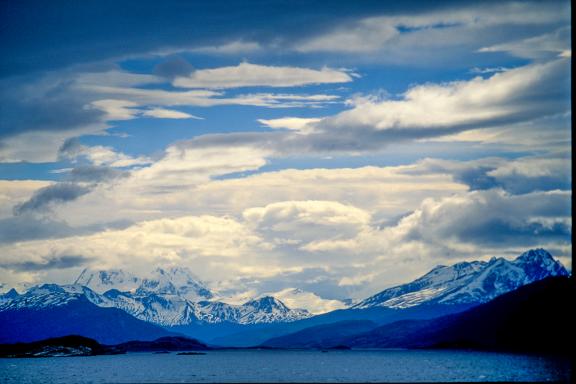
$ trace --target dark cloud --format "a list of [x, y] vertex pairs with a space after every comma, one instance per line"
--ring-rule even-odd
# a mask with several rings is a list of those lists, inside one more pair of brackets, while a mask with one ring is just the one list
[[29, 261], [18, 263], [10, 263], [0, 264], [1, 268], [7, 269], [18, 272], [33, 272], [57, 269], [65, 269], [83, 266], [90, 262], [93, 259], [82, 256], [76, 255], [59, 255], [61, 256], [56, 256], [37, 262]]
[[100, 232], [106, 230], [119, 230], [124, 229], [134, 224], [131, 220], [121, 220], [95, 224], [79, 227], [72, 227], [65, 222], [52, 219], [48, 217], [35, 215], [30, 213], [22, 214], [22, 215], [0, 219], [0, 244], [12, 243], [26, 241], [87, 235]]
[[193, 69], [192, 65], [181, 57], [179, 56], [175, 56], [155, 66], [154, 73], [159, 76], [165, 77], [170, 79], [181, 76], [184, 77], [189, 75], [192, 73]]
[[129, 177], [129, 171], [119, 170], [111, 167], [103, 166], [80, 166], [72, 169], [69, 174], [70, 179], [76, 182], [103, 182], [125, 177]]
[[[0, 113], [2, 117], [0, 121], [0, 139], [6, 137], [31, 131], [38, 132], [46, 131], [53, 132], [61, 132], [77, 130], [102, 121], [104, 113], [97, 109], [84, 107], [92, 100], [87, 96], [71, 88], [72, 82], [61, 79], [43, 79], [37, 76], [25, 76], [0, 81]], [[34, 88], [29, 86], [35, 84]]]
[[571, 212], [571, 192], [536, 192], [520, 195], [512, 195], [500, 190], [476, 191], [465, 195], [447, 198], [439, 202], [425, 204], [417, 216], [408, 216], [406, 220], [411, 223], [405, 241], [422, 241], [432, 244], [443, 244], [449, 241], [456, 241], [482, 247], [528, 247], [550, 243], [571, 244], [571, 227], [569, 223]]
[[21, 241], [35, 240], [49, 238], [67, 237], [78, 232], [63, 222], [51, 220], [46, 218], [38, 218], [27, 214], [18, 216], [0, 219], [0, 243], [9, 243]]
[[59, 183], [42, 188], [35, 192], [33, 196], [29, 200], [14, 207], [14, 215], [20, 215], [29, 212], [43, 212], [49, 210], [52, 204], [60, 204], [76, 200], [78, 198], [90, 192], [91, 188], [67, 182], [65, 183]]
[[569, 156], [556, 156], [547, 157], [526, 157], [514, 159], [496, 158], [487, 158], [469, 161], [454, 161], [435, 159], [426, 159], [418, 163], [416, 167], [401, 171], [406, 174], [419, 175], [438, 173], [451, 175], [455, 181], [468, 185], [472, 191], [477, 190], [486, 190], [494, 188], [500, 188], [512, 194], [524, 194], [537, 191], [571, 190], [571, 165]]

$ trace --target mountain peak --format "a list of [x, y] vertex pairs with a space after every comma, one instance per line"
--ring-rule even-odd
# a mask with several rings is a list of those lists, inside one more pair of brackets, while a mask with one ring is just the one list
[[119, 269], [97, 270], [93, 270], [85, 268], [74, 282], [75, 285], [80, 285], [88, 287], [95, 291], [95, 292], [102, 293], [111, 289], [117, 289], [121, 291], [134, 291], [142, 280], [126, 271]]
[[518, 257], [517, 256], [516, 261], [532, 262], [539, 261], [554, 260], [551, 254], [547, 251], [541, 248], [536, 248], [538, 249], [532, 249], [525, 252]]
[[387, 307], [392, 308], [406, 308], [424, 304], [438, 303], [443, 304], [477, 304], [485, 302], [528, 283], [534, 282], [552, 276], [565, 276], [569, 274], [559, 261], [555, 260], [550, 253], [543, 249], [534, 249], [524, 253], [512, 261], [502, 258], [493, 257], [489, 262], [480, 261], [462, 262], [449, 266], [438, 266], [423, 276], [410, 283], [387, 289], [357, 304], [353, 308]]
[[554, 259], [552, 255], [544, 249], [539, 248], [537, 249], [533, 249], [525, 252], [514, 260], [513, 263], [526, 271], [527, 277], [527, 282], [533, 282], [549, 276], [569, 276], [568, 272], [560, 262]]
[[250, 300], [243, 305], [252, 307], [266, 311], [271, 311], [277, 309], [283, 311], [289, 311], [289, 308], [283, 303], [279, 300], [274, 297], [270, 296], [263, 296], [258, 298]]

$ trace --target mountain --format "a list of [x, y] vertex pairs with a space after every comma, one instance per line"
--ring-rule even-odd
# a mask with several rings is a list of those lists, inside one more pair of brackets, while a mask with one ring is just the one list
[[128, 272], [118, 269], [92, 271], [94, 270], [84, 269], [74, 283], [76, 285], [82, 285], [90, 288], [97, 293], [102, 293], [113, 289], [122, 292], [130, 292], [135, 293], [139, 296], [151, 294], [164, 295], [176, 295], [191, 301], [195, 301], [211, 299], [213, 296], [209, 289], [192, 274], [187, 268], [179, 267], [171, 267], [167, 269], [158, 268], [151, 272], [146, 277], [138, 277]]
[[[403, 320], [421, 320], [461, 312], [488, 301], [501, 294], [515, 289], [536, 280], [551, 276], [567, 276], [567, 272], [561, 264], [553, 259], [549, 253], [540, 249], [527, 251], [513, 261], [494, 258], [488, 262], [479, 261], [459, 263], [452, 266], [438, 266], [420, 278], [410, 283], [388, 289], [359, 303], [349, 309], [336, 311], [293, 323], [283, 327], [278, 326], [265, 332], [248, 331], [214, 339], [213, 343], [248, 345], [255, 342], [262, 345], [291, 348], [296, 348], [313, 342], [320, 346], [334, 346], [341, 338], [337, 329], [333, 331], [331, 322], [369, 320], [381, 325]], [[304, 340], [309, 326], [313, 331], [311, 341]], [[323, 341], [319, 342], [317, 334], [323, 334]], [[262, 335], [269, 336], [263, 340]]]
[[362, 320], [350, 320], [348, 321], [342, 321], [325, 325], [312, 326], [291, 334], [267, 340], [267, 341], [260, 345], [264, 347], [283, 348], [315, 348], [334, 347], [339, 345], [345, 340], [351, 336], [367, 332], [379, 326], [372, 321]]
[[377, 328], [365, 333], [359, 334], [339, 342], [350, 347], [373, 348], [465, 348], [518, 351], [525, 352], [572, 353], [573, 327], [576, 317], [571, 307], [575, 300], [575, 286], [573, 278], [561, 277], [550, 277], [522, 287], [462, 313], [428, 320], [401, 321]]
[[176, 335], [158, 326], [137, 319], [123, 311], [116, 308], [107, 308], [96, 305], [92, 300], [97, 301], [101, 299], [99, 295], [84, 286], [66, 286], [62, 287], [54, 284], [46, 284], [31, 289], [27, 292], [9, 301], [0, 304], [0, 343], [27, 342], [73, 334], [89, 337], [106, 344], [114, 344], [131, 340], [150, 340], [165, 336]]
[[479, 261], [457, 263], [451, 266], [438, 266], [420, 278], [410, 283], [387, 289], [351, 307], [361, 309], [376, 307], [399, 308], [407, 308], [424, 304], [471, 304], [475, 305], [486, 302], [502, 294], [516, 289], [521, 286], [552, 276], [568, 276], [567, 270], [546, 251], [542, 249], [536, 249], [527, 251], [511, 262], [503, 258], [492, 258], [489, 262]]
[[141, 279], [129, 273], [119, 269], [101, 270], [96, 271], [88, 269], [84, 269], [80, 274], [73, 284], [78, 285], [85, 286], [98, 293], [103, 293], [111, 289], [116, 289], [122, 291], [134, 291], [141, 283]]
[[264, 297], [238, 305], [215, 301], [213, 293], [187, 269], [179, 267], [173, 267], [166, 269], [158, 268], [143, 278], [137, 277], [121, 270], [97, 271], [84, 270], [75, 283], [84, 283], [100, 292], [100, 297], [90, 300], [99, 306], [119, 308], [139, 319], [163, 326], [178, 326], [199, 323], [207, 323], [211, 324], [227, 322], [243, 324], [293, 321], [311, 316], [307, 311], [298, 309], [291, 310], [278, 300]]

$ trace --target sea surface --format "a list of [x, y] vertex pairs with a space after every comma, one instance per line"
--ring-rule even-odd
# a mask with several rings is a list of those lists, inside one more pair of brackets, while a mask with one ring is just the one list
[[20, 359], [0, 359], [0, 383], [84, 383], [241, 382], [368, 382], [501, 381], [570, 381], [571, 366], [568, 359], [510, 354], [445, 350], [441, 351], [374, 350], [330, 351], [231, 350], [209, 351], [204, 355], [189, 355], [141, 353], [132, 353], [124, 355], [84, 357], [63, 357]]

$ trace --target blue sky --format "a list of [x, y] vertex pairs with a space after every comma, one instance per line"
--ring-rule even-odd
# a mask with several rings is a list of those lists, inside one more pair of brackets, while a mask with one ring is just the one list
[[141, 274], [154, 265], [184, 265], [223, 294], [270, 292], [292, 287], [306, 289], [326, 299], [358, 298], [414, 277], [437, 264], [496, 256], [512, 257], [531, 247], [545, 247], [569, 267], [571, 254], [570, 3], [566, 1], [402, 2], [217, 1], [213, 2], [61, 2], [21, 1], [1, 4], [0, 70], [0, 279], [6, 287], [30, 285], [45, 281], [69, 282], [83, 268], [124, 268]]

